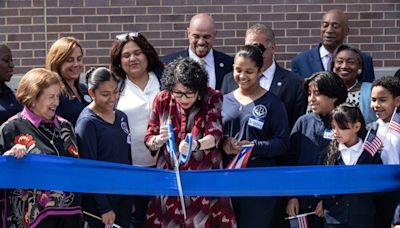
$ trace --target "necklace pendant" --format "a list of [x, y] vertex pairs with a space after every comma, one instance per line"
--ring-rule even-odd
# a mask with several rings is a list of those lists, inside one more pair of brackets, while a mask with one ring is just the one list
[[244, 106], [240, 105], [238, 110], [241, 111], [242, 111], [243, 107]]

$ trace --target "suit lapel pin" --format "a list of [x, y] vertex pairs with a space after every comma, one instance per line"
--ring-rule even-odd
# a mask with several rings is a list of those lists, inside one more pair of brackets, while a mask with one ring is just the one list
[[282, 82], [277, 82], [277, 86], [282, 86]]
[[222, 67], [220, 68], [224, 67], [224, 63], [220, 62], [219, 65], [219, 67]]

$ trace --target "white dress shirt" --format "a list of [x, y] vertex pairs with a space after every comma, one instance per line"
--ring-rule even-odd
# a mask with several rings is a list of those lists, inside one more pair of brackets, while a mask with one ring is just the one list
[[267, 90], [269, 90], [272, 83], [272, 82], [276, 68], [276, 65], [274, 59], [273, 61], [270, 67], [269, 67], [264, 71], [262, 76], [260, 78], [259, 83], [261, 87]]
[[359, 138], [358, 137], [358, 142], [354, 145], [350, 147], [348, 147], [345, 145], [341, 143], [339, 143], [338, 149], [339, 149], [341, 157], [346, 166], [347, 165], [355, 165], [357, 162], [363, 151], [362, 145], [363, 147], [363, 141]]
[[156, 76], [153, 72], [149, 72], [149, 79], [144, 90], [143, 90], [127, 78], [125, 80], [125, 86], [123, 90], [120, 94], [120, 97], [117, 105], [117, 109], [122, 111], [128, 116], [128, 124], [130, 129], [131, 139], [131, 146], [132, 164], [139, 166], [156, 166], [157, 156], [153, 157], [145, 145], [144, 140], [145, 135], [153, 101], [156, 95], [160, 90], [160, 85]]
[[[213, 50], [212, 48], [209, 52], [203, 59], [205, 63], [204, 65], [203, 65], [208, 74], [208, 85], [213, 88], [215, 89], [216, 85], [215, 65], [214, 62]], [[189, 57], [197, 62], [199, 62], [199, 57], [191, 51], [190, 47], [189, 50]]]
[[330, 67], [328, 67], [328, 64], [333, 61], [333, 58], [332, 53], [331, 53], [327, 50], [326, 49], [322, 44], [320, 48], [319, 47], [320, 57], [322, 61], [323, 66], [326, 72], [327, 71], [331, 71]]
[[381, 157], [383, 164], [400, 164], [400, 133], [397, 132], [389, 128], [389, 122], [384, 122], [380, 119], [377, 120], [378, 125], [377, 136], [380, 138], [383, 143], [383, 149], [381, 153]]

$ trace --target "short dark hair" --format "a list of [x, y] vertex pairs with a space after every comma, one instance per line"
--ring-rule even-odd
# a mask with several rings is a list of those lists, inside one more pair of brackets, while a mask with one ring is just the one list
[[[145, 55], [147, 59], [148, 63], [147, 70], [149, 72], [163, 67], [163, 64], [160, 59], [156, 51], [152, 45], [148, 41], [143, 34], [138, 32], [136, 33], [126, 33], [125, 39], [116, 39], [113, 43], [110, 54], [111, 60], [111, 70], [117, 77], [121, 79], [125, 79], [127, 73], [123, 69], [121, 65], [121, 53], [123, 48], [129, 41], [133, 41], [138, 45]], [[136, 34], [136, 36], [132, 36], [129, 34]]]
[[117, 79], [115, 75], [107, 68], [103, 67], [98, 67], [100, 68], [92, 68], [86, 72], [86, 79], [88, 86], [88, 88], [94, 91], [102, 84], [105, 82], [110, 81], [117, 81]]
[[398, 77], [396, 78], [400, 79], [400, 69], [399, 69], [395, 72], [394, 77]]
[[162, 90], [166, 90], [171, 92], [176, 84], [180, 83], [186, 87], [193, 92], [197, 92], [201, 98], [206, 93], [208, 85], [208, 77], [207, 73], [204, 68], [203, 68], [195, 61], [188, 57], [185, 58], [179, 58], [173, 61], [166, 66], [161, 82], [162, 86], [161, 85]]
[[336, 74], [332, 72], [325, 71], [321, 71], [315, 73], [308, 78], [306, 78], [304, 84], [304, 88], [307, 94], [308, 94], [310, 84], [315, 83], [318, 89], [319, 93], [329, 97], [330, 98], [336, 98], [338, 99], [334, 102], [335, 107], [346, 101], [347, 97], [347, 92], [348, 92], [343, 80]]
[[[361, 81], [363, 80], [364, 71], [363, 67], [364, 65], [361, 51], [357, 48], [357, 47], [346, 44], [342, 44], [337, 47], [338, 48], [334, 51], [333, 55], [333, 59], [335, 60], [338, 53], [343, 52], [341, 51], [347, 50], [351, 51], [356, 54], [357, 58], [358, 63], [359, 61], [361, 72], [361, 74], [358, 74], [357, 77], [358, 80]], [[331, 63], [334, 64], [334, 61]], [[329, 67], [331, 67], [330, 65]]]
[[263, 65], [263, 54], [266, 49], [265, 49], [264, 45], [257, 43], [256, 43], [252, 45], [246, 45], [241, 48], [236, 54], [235, 56], [235, 60], [239, 57], [249, 58], [251, 60], [255, 63], [258, 69], [261, 69]]
[[371, 90], [375, 87], [380, 86], [388, 90], [394, 98], [400, 96], [400, 81], [398, 78], [391, 76], [382, 76], [377, 79], [372, 83]]

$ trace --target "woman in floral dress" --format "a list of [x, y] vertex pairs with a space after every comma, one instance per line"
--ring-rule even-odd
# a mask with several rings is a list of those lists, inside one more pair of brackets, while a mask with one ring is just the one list
[[[55, 156], [78, 157], [77, 143], [72, 125], [69, 122], [54, 114], [59, 103], [60, 92], [63, 85], [56, 73], [41, 68], [30, 71], [24, 75], [19, 84], [16, 95], [17, 100], [24, 106], [23, 110], [1, 125], [0, 130], [0, 153], [4, 156], [13, 156], [17, 158], [22, 158], [28, 153], [50, 155]], [[10, 227], [14, 228], [27, 227], [75, 228], [82, 226], [82, 213], [80, 205], [80, 195], [75, 193], [49, 190], [27, 189], [6, 189], [5, 211], [2, 215], [3, 227]]]

